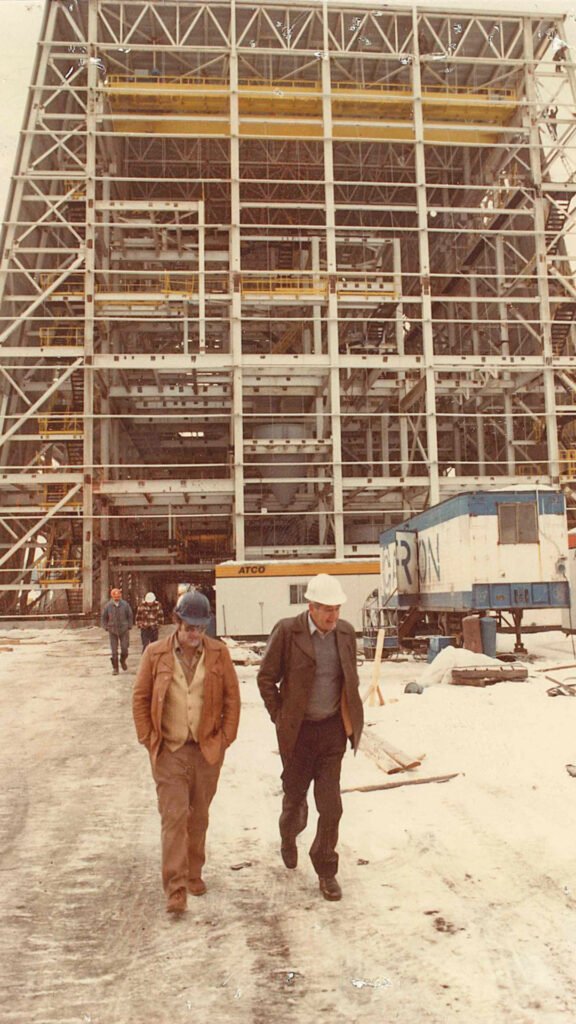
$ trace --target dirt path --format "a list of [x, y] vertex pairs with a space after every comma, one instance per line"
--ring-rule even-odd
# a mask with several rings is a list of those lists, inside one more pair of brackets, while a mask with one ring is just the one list
[[[576, 882], [572, 853], [575, 822], [561, 790], [555, 807], [526, 782], [526, 802], [490, 777], [463, 775], [444, 785], [418, 786], [381, 793], [346, 793], [341, 842], [342, 904], [322, 901], [306, 852], [312, 835], [304, 834], [298, 870], [286, 872], [278, 856], [279, 762], [274, 735], [255, 689], [254, 670], [242, 671], [243, 714], [239, 739], [228, 755], [211, 817], [206, 897], [191, 900], [186, 916], [175, 920], [166, 915], [159, 880], [159, 826], [146, 752], [136, 744], [129, 710], [133, 670], [114, 678], [97, 630], [61, 634], [47, 645], [18, 645], [1, 655], [3, 711], [0, 733], [0, 917], [0, 954], [5, 980], [0, 1009], [2, 1024], [209, 1024], [284, 1024], [326, 1020], [333, 1024], [572, 1024], [576, 1016], [576, 988], [573, 968], [576, 939]], [[346, 757], [344, 785], [383, 778], [365, 758]]]

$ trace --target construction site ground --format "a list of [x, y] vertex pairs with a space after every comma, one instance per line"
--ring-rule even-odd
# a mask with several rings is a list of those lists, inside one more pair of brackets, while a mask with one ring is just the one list
[[[285, 870], [279, 855], [280, 762], [274, 732], [256, 688], [256, 665], [238, 666], [243, 706], [238, 740], [227, 754], [210, 820], [205, 897], [192, 898], [184, 916], [168, 916], [160, 883], [160, 828], [147, 753], [136, 741], [131, 715], [131, 690], [138, 661], [139, 635], [133, 630], [128, 671], [113, 677], [105, 633], [96, 628], [37, 628], [1, 631], [0, 952], [4, 978], [0, 1015], [3, 1024], [281, 1024], [324, 1021], [337, 1024], [572, 1024], [576, 1017], [576, 780], [565, 767], [576, 760], [576, 700], [567, 693], [548, 696], [554, 680], [576, 680], [576, 662], [571, 639], [558, 632], [527, 637], [529, 680], [485, 687], [434, 685], [417, 694], [404, 693], [405, 683], [421, 678], [428, 664], [411, 656], [383, 663], [379, 680], [385, 706], [366, 706], [367, 733], [376, 741], [386, 740], [423, 760], [416, 769], [386, 775], [365, 752], [345, 755], [342, 780], [344, 811], [339, 849], [342, 902], [323, 900], [307, 854], [313, 835], [315, 811], [299, 843], [300, 861], [296, 871]], [[434, 778], [454, 774], [448, 781], [370, 790], [360, 788]], [[364, 690], [371, 683], [372, 665], [359, 667]]]

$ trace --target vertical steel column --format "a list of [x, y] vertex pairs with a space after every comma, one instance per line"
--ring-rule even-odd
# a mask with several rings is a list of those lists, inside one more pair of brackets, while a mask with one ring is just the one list
[[[384, 475], [393, 475], [405, 477], [409, 474], [408, 422], [405, 413], [399, 413], [398, 418], [399, 444], [399, 468], [392, 474], [389, 459], [389, 427], [388, 422], [382, 434], [383, 463], [387, 463], [386, 471], [382, 470]], [[404, 314], [403, 309], [403, 287], [401, 269], [401, 244], [399, 239], [393, 239], [394, 277], [395, 287], [398, 297], [396, 310], [395, 334], [398, 356], [404, 356], [405, 352]], [[406, 370], [400, 370], [397, 376], [399, 405], [407, 394], [406, 379]]]
[[[481, 475], [485, 474], [486, 470], [485, 459], [485, 440], [484, 421], [482, 417], [482, 403], [481, 399], [475, 399], [474, 404], [476, 411], [476, 422], [475, 427], [476, 435], [477, 457], [477, 473]], [[473, 274], [469, 275], [469, 286], [471, 299], [470, 314], [473, 326], [472, 327], [473, 351], [475, 355], [480, 353], [480, 336], [478, 328], [479, 316], [477, 297], [477, 281]]]
[[428, 230], [428, 219], [426, 185], [426, 173], [420, 56], [418, 42], [418, 29], [419, 13], [415, 7], [412, 14], [414, 58], [412, 63], [413, 101], [413, 116], [415, 136], [415, 164], [420, 267], [422, 294], [422, 322], [423, 352], [426, 386], [426, 424], [429, 485], [429, 504], [434, 505], [440, 501], [437, 434], [436, 394], [434, 366], [434, 345], [432, 315], [432, 303]]
[[97, 87], [99, 79], [97, 38], [98, 34], [97, 0], [89, 0], [88, 16], [87, 63], [86, 165], [85, 254], [85, 269], [84, 294], [85, 298], [83, 420], [84, 428], [83, 463], [82, 598], [84, 615], [92, 612], [94, 603], [93, 582], [94, 520], [93, 511], [94, 461], [94, 343], [95, 277], [96, 126]]
[[[205, 263], [205, 213], [204, 200], [198, 202], [198, 308], [199, 330], [199, 352], [204, 354], [206, 347], [206, 286]], [[188, 312], [188, 303], [185, 301], [186, 316]]]
[[245, 557], [243, 412], [242, 311], [240, 215], [240, 163], [238, 65], [235, 0], [231, 0], [230, 41], [230, 81], [229, 85], [230, 129], [230, 190], [231, 210], [230, 241], [231, 307], [230, 342], [233, 372], [232, 389], [232, 429], [234, 496], [235, 503], [233, 516], [235, 556], [241, 562]]
[[[505, 388], [503, 396], [506, 438], [506, 451], [507, 473], [513, 476], [515, 469], [514, 426], [512, 408], [512, 402], [509, 389]], [[499, 233], [496, 238], [496, 260], [497, 288], [498, 294], [502, 295], [504, 291], [505, 271], [504, 244], [503, 236]], [[507, 304], [502, 300], [498, 305], [500, 325], [501, 353], [505, 357], [510, 354]], [[502, 380], [508, 382], [512, 379], [509, 370], [502, 370]]]
[[326, 215], [326, 253], [328, 282], [327, 313], [327, 340], [329, 363], [330, 412], [332, 435], [333, 504], [335, 557], [340, 560], [344, 555], [344, 520], [342, 466], [340, 388], [340, 374], [338, 336], [338, 315], [336, 237], [334, 189], [333, 131], [331, 85], [331, 72], [328, 25], [328, 0], [323, 0], [322, 8], [323, 26], [323, 51], [321, 62], [324, 168], [324, 184]]
[[535, 196], [534, 221], [535, 267], [538, 286], [539, 306], [543, 361], [543, 384], [549, 471], [553, 481], [558, 482], [560, 473], [555, 394], [555, 385], [551, 331], [551, 317], [547, 261], [546, 255], [544, 201], [542, 186], [541, 140], [535, 114], [537, 99], [535, 78], [536, 74], [531, 21], [527, 16], [524, 20], [524, 46], [526, 95], [528, 103], [528, 117], [530, 164]]
[[[105, 603], [109, 595], [109, 558], [108, 551], [110, 536], [110, 530], [109, 507], [107, 501], [100, 499], [100, 525], [99, 529], [100, 543], [100, 606]], [[110, 402], [107, 396], [101, 396], [100, 403], [101, 418], [100, 423], [100, 454], [102, 478], [106, 480], [109, 476], [110, 454]]]
[[[109, 574], [109, 553], [110, 529], [109, 506], [107, 499], [99, 498], [99, 534], [100, 608], [108, 600], [110, 587]], [[100, 445], [98, 465], [101, 480], [107, 480], [110, 476], [111, 448], [111, 405], [107, 389], [100, 392], [99, 408], [100, 412], [99, 425]], [[104, 246], [99, 256], [100, 271], [107, 271], [102, 276], [107, 282], [111, 279], [108, 273], [111, 263], [110, 259], [112, 231], [110, 225], [111, 214], [109, 209], [105, 208], [104, 216], [107, 225], [103, 231]], [[99, 333], [99, 348], [102, 353], [110, 352], [110, 333], [109, 322], [104, 326], [101, 322]], [[107, 175], [102, 184], [102, 198], [106, 204], [111, 200], [111, 182], [114, 169], [110, 165], [107, 169]], [[109, 371], [102, 371], [106, 373], [107, 384], [109, 388]]]

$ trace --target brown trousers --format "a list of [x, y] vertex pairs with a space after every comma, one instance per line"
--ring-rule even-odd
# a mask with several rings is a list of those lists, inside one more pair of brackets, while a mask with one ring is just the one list
[[308, 815], [307, 794], [310, 784], [314, 782], [314, 795], [318, 816], [316, 836], [309, 851], [313, 866], [319, 877], [331, 877], [337, 875], [339, 859], [336, 849], [342, 812], [340, 789], [341, 762], [346, 749], [347, 737], [340, 712], [322, 721], [303, 721], [291, 757], [285, 762], [282, 775], [283, 791], [283, 801], [279, 824], [281, 837], [284, 842], [291, 842], [306, 827]]
[[223, 757], [214, 765], [209, 764], [204, 757], [198, 744], [189, 742], [174, 752], [163, 749], [159, 753], [153, 773], [156, 786], [161, 823], [162, 861], [162, 878], [164, 890], [168, 897], [178, 889], [186, 886], [189, 879], [200, 877], [205, 860], [205, 844], [209, 818], [209, 808], [216, 791]]

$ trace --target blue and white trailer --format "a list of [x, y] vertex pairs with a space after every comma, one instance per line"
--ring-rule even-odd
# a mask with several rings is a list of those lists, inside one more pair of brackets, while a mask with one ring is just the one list
[[568, 542], [564, 494], [554, 489], [519, 487], [500, 490], [468, 492], [448, 499], [385, 531], [380, 537], [379, 625], [387, 626], [390, 634], [396, 627], [396, 638], [399, 642], [417, 632], [455, 634], [465, 615], [495, 613], [500, 628], [505, 628], [507, 614], [512, 620], [517, 648], [521, 650], [521, 620], [526, 609], [557, 609], [560, 629], [562, 609], [569, 607], [570, 599], [566, 570]]

